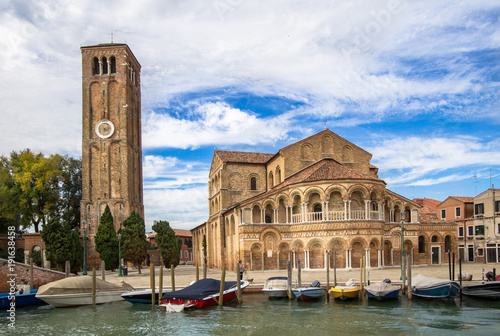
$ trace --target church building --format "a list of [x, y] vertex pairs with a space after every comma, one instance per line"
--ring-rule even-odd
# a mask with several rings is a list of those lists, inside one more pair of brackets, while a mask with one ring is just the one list
[[378, 177], [378, 168], [370, 163], [372, 155], [354, 144], [325, 128], [325, 130], [281, 149], [276, 154], [215, 150], [209, 175], [209, 215], [207, 221], [192, 230], [195, 264], [202, 265], [204, 255], [209, 267], [234, 269], [240, 259], [246, 270], [284, 270], [289, 260], [295, 269], [300, 261], [301, 267], [307, 269], [325, 269], [328, 253], [331, 267], [350, 269], [359, 268], [362, 258], [368, 268], [400, 265], [402, 252], [410, 252], [413, 264], [439, 264], [447, 261], [447, 252], [456, 250], [457, 235], [456, 224], [445, 222], [428, 224], [419, 220], [419, 204], [387, 189], [385, 182]]

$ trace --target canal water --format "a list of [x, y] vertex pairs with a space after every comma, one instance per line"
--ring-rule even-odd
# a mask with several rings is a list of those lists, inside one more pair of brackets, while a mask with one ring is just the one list
[[395, 301], [380, 302], [364, 300], [340, 302], [332, 300], [312, 303], [283, 300], [268, 300], [266, 295], [260, 294], [245, 294], [241, 306], [234, 302], [221, 307], [212, 307], [168, 314], [163, 309], [144, 304], [133, 304], [123, 301], [101, 305], [64, 308], [54, 308], [49, 305], [20, 308], [16, 311], [16, 326], [14, 332], [7, 326], [6, 311], [0, 311], [0, 334], [13, 335], [169, 335], [307, 335], [455, 335], [463, 334], [484, 335], [498, 335], [500, 331], [500, 301], [482, 301], [465, 298], [461, 306], [458, 302], [444, 303], [440, 301], [428, 301], [415, 298], [411, 301], [401, 298]]

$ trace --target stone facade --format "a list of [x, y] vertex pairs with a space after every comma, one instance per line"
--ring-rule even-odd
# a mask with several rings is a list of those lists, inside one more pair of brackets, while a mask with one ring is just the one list
[[81, 219], [86, 226], [88, 259], [90, 266], [99, 266], [100, 262], [94, 246], [94, 239], [104, 208], [108, 205], [113, 216], [115, 227], [117, 231], [122, 223], [134, 210], [144, 217], [142, 177], [141, 116], [140, 64], [126, 44], [116, 44], [112, 43], [82, 47], [82, 186]]
[[[205, 252], [209, 267], [234, 269], [240, 259], [247, 270], [270, 270], [285, 269], [289, 260], [296, 268], [299, 262], [307, 269], [325, 269], [326, 254], [330, 254], [330, 265], [348, 269], [359, 268], [362, 256], [368, 268], [400, 265], [402, 250], [402, 225], [404, 229], [404, 251], [411, 252], [414, 264], [442, 263], [447, 260], [444, 250], [446, 240], [456, 250], [457, 233], [456, 224], [445, 222], [427, 224], [419, 222], [419, 204], [386, 189], [386, 183], [378, 178], [378, 168], [370, 164], [371, 154], [326, 129], [319, 133], [288, 146], [273, 154], [223, 151], [215, 150], [209, 177], [209, 217], [207, 222], [193, 229], [194, 263], [201, 264]], [[203, 247], [204, 235], [207, 241], [206, 252]], [[431, 258], [432, 252], [436, 252], [435, 259]]]
[[[33, 276], [34, 280], [33, 289], [37, 289], [41, 286], [50, 282], [62, 279], [65, 277], [64, 273], [38, 267], [34, 266], [33, 269]], [[8, 281], [12, 278], [11, 273], [9, 270], [8, 260], [0, 259], [0, 292], [3, 293], [8, 292], [10, 289]], [[14, 277], [17, 285], [23, 284], [27, 284], [30, 282], [29, 265], [19, 263], [15, 263], [15, 270]]]

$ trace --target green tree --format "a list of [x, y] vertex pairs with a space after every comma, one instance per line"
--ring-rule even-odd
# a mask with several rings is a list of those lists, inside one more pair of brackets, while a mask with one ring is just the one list
[[108, 206], [107, 205], [100, 219], [100, 225], [98, 226], [97, 233], [95, 237], [95, 244], [96, 250], [100, 255], [101, 260], [105, 261], [105, 270], [112, 270], [118, 268], [119, 264], [118, 241], [117, 235], [114, 227], [112, 215]]
[[179, 263], [180, 247], [181, 249], [180, 240], [175, 235], [174, 229], [172, 229], [167, 221], [156, 221], [152, 227], [152, 228], [156, 233], [155, 239], [160, 251], [164, 265], [167, 267], [173, 266], [176, 267]]
[[23, 228], [29, 228], [34, 225], [35, 232], [39, 232], [39, 224], [45, 225], [50, 217], [56, 215], [57, 211], [56, 205], [59, 197], [59, 186], [60, 166], [61, 156], [56, 154], [46, 158], [42, 153], [34, 154], [28, 148], [18, 153], [12, 152], [10, 158], [11, 171], [15, 184], [19, 199], [20, 213], [20, 223]]
[[9, 226], [15, 226], [18, 230], [20, 223], [20, 218], [19, 211], [20, 213], [18, 193], [15, 182], [11, 174], [11, 168], [9, 160], [5, 157], [1, 156], [0, 159], [0, 234], [7, 233]]
[[146, 259], [147, 253], [148, 243], [146, 240], [144, 221], [136, 211], [132, 211], [131, 215], [123, 222], [123, 228], [121, 229], [122, 239], [122, 253], [124, 258], [138, 265], [138, 273], [141, 274], [141, 263]]
[[59, 183], [59, 199], [57, 205], [58, 210], [61, 215], [63, 222], [68, 224], [73, 229], [78, 228], [80, 223], [80, 204], [82, 193], [82, 173], [81, 169], [82, 165], [81, 159], [76, 159], [65, 155], [61, 160], [59, 170], [60, 170]]
[[42, 227], [41, 234], [42, 238], [45, 244], [46, 258], [53, 263], [58, 265], [61, 271], [65, 271], [65, 263], [68, 259], [73, 269], [79, 269], [81, 262], [82, 249], [78, 233], [76, 229], [71, 229], [69, 225], [63, 224], [59, 216], [52, 216], [47, 224]]

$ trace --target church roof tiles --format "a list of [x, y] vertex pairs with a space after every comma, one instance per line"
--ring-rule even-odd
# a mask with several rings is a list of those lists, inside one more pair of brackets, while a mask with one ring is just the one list
[[268, 162], [275, 154], [261, 153], [250, 152], [228, 151], [216, 150], [215, 152], [218, 156], [223, 162], [246, 163], [250, 163], [263, 164]]

